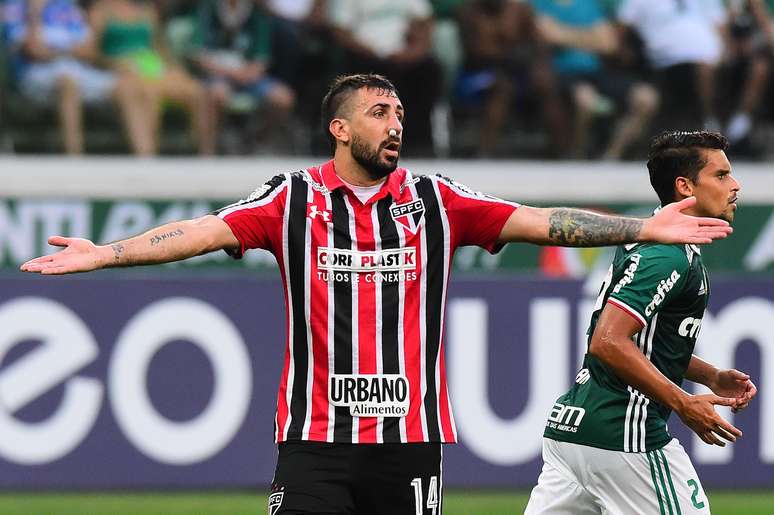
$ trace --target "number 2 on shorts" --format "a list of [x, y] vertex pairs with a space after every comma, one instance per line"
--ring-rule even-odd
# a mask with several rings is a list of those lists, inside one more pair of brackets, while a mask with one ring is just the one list
[[[430, 511], [431, 515], [437, 515], [438, 506], [439, 504], [438, 485], [437, 476], [431, 476], [428, 489], [428, 493], [426, 506]], [[415, 511], [416, 515], [423, 515], [424, 510], [423, 501], [422, 478], [414, 478], [410, 483], [414, 490], [415, 502]]]
[[699, 493], [699, 486], [696, 480], [691, 479], [686, 482], [693, 489], [691, 498], [693, 506], [698, 509], [705, 508], [705, 502], [696, 500]]

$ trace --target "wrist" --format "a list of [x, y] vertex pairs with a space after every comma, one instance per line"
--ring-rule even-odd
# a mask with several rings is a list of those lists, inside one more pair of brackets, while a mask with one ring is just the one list
[[116, 250], [116, 246], [124, 247], [123, 245], [117, 244], [108, 244], [108, 245], [97, 246], [98, 255], [97, 262], [98, 268], [105, 268], [119, 265], [120, 254]]
[[667, 400], [667, 406], [673, 411], [682, 417], [682, 414], [686, 407], [691, 396], [691, 395], [679, 388], [677, 386]]
[[652, 237], [653, 229], [652, 230], [653, 222], [653, 217], [649, 217], [651, 218], [641, 219], [641, 225], [639, 231], [635, 237], [637, 242], [644, 242], [653, 241]]

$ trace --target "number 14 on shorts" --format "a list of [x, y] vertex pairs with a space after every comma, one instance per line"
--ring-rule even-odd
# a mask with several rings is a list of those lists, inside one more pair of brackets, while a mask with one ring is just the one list
[[[426, 508], [429, 510], [430, 515], [437, 515], [440, 502], [439, 498], [438, 481], [437, 476], [431, 476], [429, 482], [427, 494]], [[415, 501], [415, 515], [425, 515], [424, 508], [424, 492], [422, 482], [422, 478], [414, 478], [410, 484], [414, 491]]]

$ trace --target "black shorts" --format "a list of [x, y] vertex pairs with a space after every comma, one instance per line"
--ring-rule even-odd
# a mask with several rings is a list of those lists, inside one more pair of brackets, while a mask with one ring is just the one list
[[441, 455], [441, 443], [381, 444], [337, 444], [293, 441], [279, 444], [278, 462], [269, 497], [269, 515], [325, 514], [330, 515], [441, 515]]

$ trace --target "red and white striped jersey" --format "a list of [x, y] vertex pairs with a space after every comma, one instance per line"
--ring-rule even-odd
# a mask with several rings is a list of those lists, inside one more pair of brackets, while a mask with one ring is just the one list
[[442, 176], [415, 176], [401, 167], [392, 172], [380, 190], [363, 205], [335, 172], [333, 160], [317, 168], [276, 176], [244, 200], [223, 208], [217, 213], [230, 227], [242, 247], [232, 254], [237, 258], [250, 248], [268, 249], [275, 255], [282, 275], [287, 313], [287, 347], [279, 388], [275, 426], [275, 441], [300, 440], [347, 443], [432, 442], [456, 442], [456, 431], [447, 389], [443, 344], [445, 299], [455, 248], [474, 244], [496, 253], [498, 233], [518, 205], [474, 192]]

